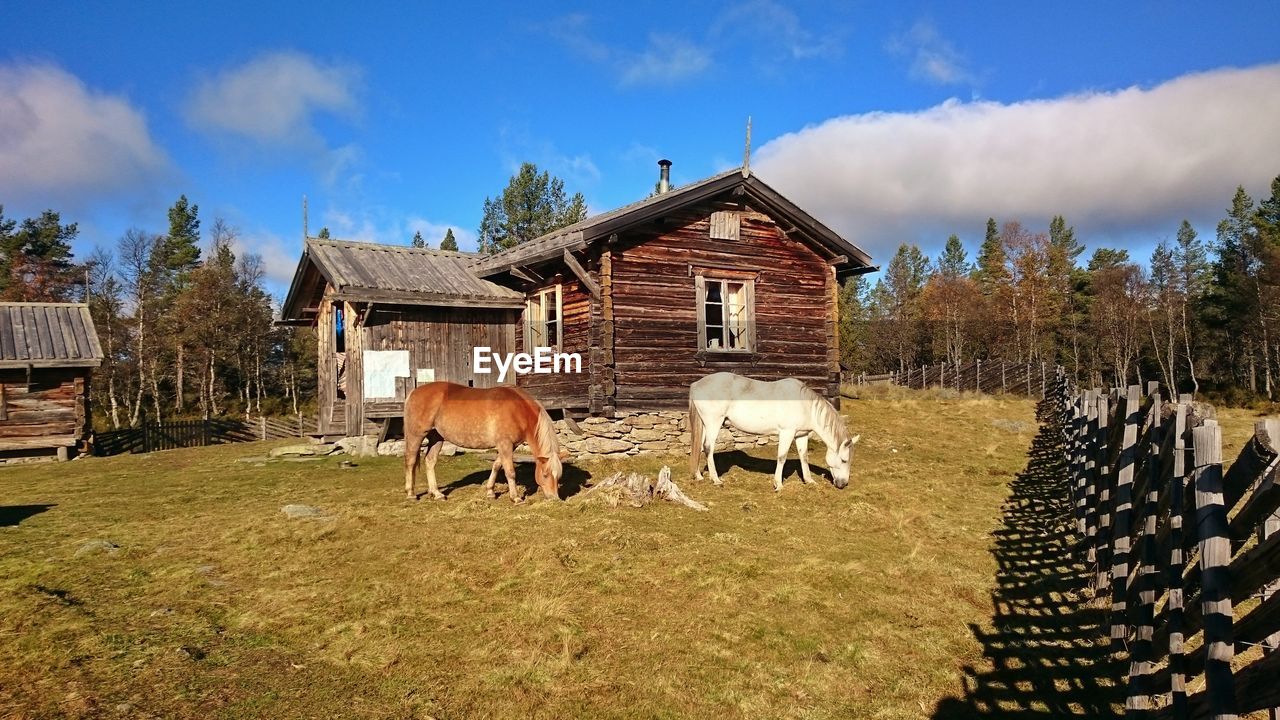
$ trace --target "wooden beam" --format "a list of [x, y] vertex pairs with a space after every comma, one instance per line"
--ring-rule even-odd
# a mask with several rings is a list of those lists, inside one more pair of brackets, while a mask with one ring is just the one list
[[827, 259], [827, 263], [831, 265], [837, 265], [844, 264], [848, 262], [848, 257], [845, 255], [838, 255]]
[[601, 291], [599, 285], [591, 279], [587, 272], [573, 255], [567, 249], [563, 254], [564, 261], [571, 271], [573, 272], [595, 300], [601, 300]]
[[511, 275], [531, 283], [536, 283], [540, 281], [532, 272], [523, 270], [513, 265], [507, 270]]

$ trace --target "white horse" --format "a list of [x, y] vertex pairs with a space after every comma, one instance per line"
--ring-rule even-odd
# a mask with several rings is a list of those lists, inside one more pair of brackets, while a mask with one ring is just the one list
[[691, 470], [696, 479], [702, 480], [703, 453], [713, 484], [721, 485], [713, 455], [717, 437], [725, 419], [741, 431], [754, 434], [777, 434], [779, 439], [774, 485], [775, 491], [781, 491], [783, 470], [793, 439], [798, 451], [803, 482], [813, 483], [807, 460], [807, 446], [810, 435], [816, 433], [827, 446], [826, 460], [835, 487], [843, 489], [848, 483], [854, 444], [859, 441], [860, 435], [850, 438], [842, 418], [828, 401], [796, 379], [788, 378], [772, 382], [756, 380], [721, 371], [700, 379], [690, 385], [689, 419], [692, 445]]

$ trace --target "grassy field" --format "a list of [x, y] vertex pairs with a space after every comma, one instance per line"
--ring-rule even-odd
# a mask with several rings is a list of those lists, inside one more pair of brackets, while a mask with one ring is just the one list
[[[248, 444], [0, 469], [0, 717], [302, 718], [653, 717], [851, 718], [968, 716], [983, 705], [983, 685], [1009, 667], [988, 635], [1001, 631], [999, 542], [1016, 476], [1025, 471], [1036, 428], [1030, 401], [897, 392], [845, 403], [850, 425], [861, 436], [849, 489], [801, 485], [794, 460], [781, 495], [771, 491], [772, 452], [719, 454], [725, 487], [689, 480], [684, 457], [570, 465], [562, 487], [571, 492], [618, 469], [652, 472], [669, 463], [686, 494], [711, 506], [707, 514], [664, 503], [636, 510], [579, 498], [557, 503], [535, 498], [521, 507], [481, 497], [489, 462], [474, 454], [441, 460], [446, 502], [405, 502], [398, 458], [361, 459], [343, 469], [340, 456], [311, 462], [262, 461], [267, 444]], [[289, 519], [280, 509], [291, 502], [317, 506], [323, 518]], [[1244, 417], [1228, 426], [1228, 442], [1248, 424]], [[532, 489], [531, 468], [520, 468], [521, 481]]]

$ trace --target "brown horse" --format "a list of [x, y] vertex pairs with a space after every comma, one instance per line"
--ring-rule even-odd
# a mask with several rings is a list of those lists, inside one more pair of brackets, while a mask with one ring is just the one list
[[473, 388], [447, 382], [434, 382], [416, 388], [404, 402], [405, 446], [405, 487], [408, 499], [416, 499], [415, 486], [420, 448], [427, 441], [426, 465], [429, 493], [434, 499], [446, 499], [437, 486], [435, 463], [445, 440], [462, 447], [475, 448], [494, 447], [498, 453], [485, 486], [488, 497], [495, 497], [494, 486], [499, 467], [504, 469], [510, 494], [514, 502], [522, 501], [517, 492], [512, 456], [514, 447], [522, 441], [528, 445], [536, 461], [535, 480], [546, 496], [558, 499], [558, 483], [562, 473], [561, 457], [553, 424], [545, 409], [525, 391], [515, 387]]

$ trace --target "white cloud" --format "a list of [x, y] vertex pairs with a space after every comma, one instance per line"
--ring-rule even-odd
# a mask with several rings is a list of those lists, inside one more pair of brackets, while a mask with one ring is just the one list
[[[353, 212], [337, 208], [328, 208], [321, 215], [322, 226], [328, 228], [333, 238], [351, 241], [399, 245], [409, 245], [415, 232], [421, 232], [428, 247], [436, 248], [447, 232], [451, 228], [461, 251], [475, 251], [477, 236], [474, 230], [463, 224], [432, 219], [417, 215], [401, 216], [383, 212], [376, 209]], [[320, 228], [310, 228], [314, 235]]]
[[890, 38], [885, 47], [893, 54], [910, 58], [911, 62], [909, 73], [914, 78], [944, 85], [971, 83], [976, 79], [967, 66], [966, 60], [949, 41], [942, 37], [933, 23], [927, 20], [920, 20], [907, 32]]
[[474, 252], [477, 248], [477, 236], [474, 231], [455, 224], [439, 222], [416, 216], [411, 216], [406, 222], [406, 229], [408, 237], [412, 238], [414, 232], [420, 232], [429, 248], [438, 248], [447, 231], [451, 229], [458, 244], [459, 250]]
[[1081, 230], [1121, 235], [1145, 232], [1172, 232], [1180, 218], [1217, 218], [1237, 184], [1261, 190], [1279, 172], [1280, 144], [1280, 68], [1279, 64], [1187, 75], [1151, 88], [1132, 88], [1013, 103], [951, 101], [915, 113], [870, 113], [836, 118], [777, 138], [759, 149], [752, 162], [764, 180], [883, 261], [897, 244], [980, 227], [988, 216], [1039, 224], [1060, 213]]
[[124, 97], [92, 90], [72, 74], [51, 65], [0, 65], [0, 197], [38, 202], [45, 206], [74, 206], [85, 200], [102, 200], [132, 195], [171, 172], [169, 158], [151, 137], [145, 116]]
[[292, 279], [301, 255], [301, 243], [300, 239], [288, 240], [266, 230], [238, 235], [232, 243], [232, 249], [238, 257], [248, 254], [255, 254], [261, 257], [266, 280], [281, 294], [286, 291]]
[[301, 53], [287, 51], [268, 53], [202, 81], [191, 95], [186, 109], [188, 121], [201, 130], [237, 136], [267, 145], [295, 146], [313, 144], [319, 139], [314, 117], [321, 112], [349, 116], [357, 112], [356, 92], [360, 79], [360, 72], [350, 65], [326, 64]]
[[699, 75], [711, 65], [711, 56], [708, 50], [684, 38], [669, 34], [654, 33], [649, 36], [648, 46], [640, 53], [622, 60], [621, 83], [628, 86], [658, 84], [672, 84]]
[[711, 36], [727, 40], [738, 40], [749, 44], [755, 50], [773, 48], [789, 58], [799, 60], [818, 58], [835, 58], [843, 55], [843, 46], [839, 35], [834, 32], [817, 33], [805, 28], [794, 11], [772, 0], [751, 0], [731, 6], [712, 24]]

